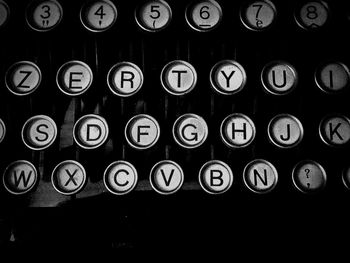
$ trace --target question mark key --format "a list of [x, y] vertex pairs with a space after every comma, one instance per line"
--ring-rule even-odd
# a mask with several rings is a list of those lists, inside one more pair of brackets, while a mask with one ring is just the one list
[[323, 167], [318, 163], [312, 160], [305, 160], [298, 163], [294, 168], [292, 174], [293, 183], [298, 190], [304, 193], [310, 193], [317, 192], [324, 188], [326, 184], [327, 176], [325, 171]]

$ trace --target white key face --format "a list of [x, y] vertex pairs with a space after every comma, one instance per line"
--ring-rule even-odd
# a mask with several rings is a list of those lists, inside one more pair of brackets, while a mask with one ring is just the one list
[[112, 193], [117, 195], [121, 195], [126, 194], [133, 190], [136, 185], [138, 178], [137, 172], [135, 168], [131, 163], [124, 161], [116, 161], [109, 165], [106, 170], [104, 174], [104, 183], [107, 189]]
[[132, 119], [130, 119], [126, 126], [125, 131], [125, 135], [128, 142], [132, 147], [139, 149], [146, 149], [152, 147], [156, 143], [158, 139], [160, 134], [160, 130], [158, 122], [152, 117], [144, 114], [134, 116]]
[[0, 2], [0, 27], [2, 27], [8, 20], [10, 13], [8, 5], [5, 2], [1, 1]]
[[6, 133], [6, 128], [5, 124], [2, 120], [1, 118], [0, 120], [0, 143], [4, 140]]
[[136, 19], [141, 28], [147, 31], [158, 31], [164, 29], [170, 22], [172, 18], [172, 12], [170, 7], [165, 1], [161, 0], [157, 0], [153, 1], [150, 1], [146, 3], [141, 7], [136, 15]]
[[26, 145], [28, 147], [33, 150], [42, 150], [50, 146], [54, 141], [57, 135], [57, 128], [55, 123], [50, 117], [43, 115], [37, 115], [27, 120], [23, 127], [22, 132], [22, 137], [23, 141]]
[[86, 179], [86, 173], [84, 167], [80, 163], [71, 160], [67, 160], [62, 162], [55, 167], [52, 174], [51, 181], [54, 188], [60, 193], [66, 195], [70, 195], [75, 194], [81, 190], [84, 187]]
[[216, 160], [212, 160], [204, 164], [200, 170], [199, 175], [199, 181], [202, 188], [207, 192], [213, 194], [218, 194], [226, 192], [231, 186], [233, 181], [233, 175], [231, 170], [229, 166], [225, 163], [221, 161]]
[[273, 143], [279, 147], [287, 148], [296, 146], [301, 140], [303, 136], [303, 128], [301, 123], [296, 117], [286, 114], [281, 114], [273, 118], [269, 124], [268, 129], [268, 134], [270, 139]]
[[300, 10], [298, 15], [297, 20], [301, 27], [305, 28], [306, 29], [313, 29], [321, 27], [326, 23], [329, 15], [328, 12], [328, 8], [326, 3], [322, 1], [311, 1], [302, 6]]
[[222, 11], [220, 5], [216, 1], [210, 0], [202, 1], [197, 3], [188, 11], [186, 13], [186, 18], [190, 26], [194, 29], [198, 31], [208, 31], [214, 28], [218, 25], [222, 18]]
[[329, 92], [337, 92], [343, 90], [347, 87], [349, 86], [349, 82], [350, 76], [348, 68], [343, 64], [341, 63], [331, 63], [322, 67], [316, 74], [316, 82], [320, 88], [324, 91]]
[[270, 192], [276, 185], [278, 180], [278, 176], [277, 171], [274, 166], [270, 163], [264, 160], [259, 160], [259, 159], [251, 162], [245, 167], [244, 172], [244, 182], [248, 188], [254, 192], [259, 193], [263, 193]]
[[85, 115], [80, 118], [76, 123], [73, 128], [73, 133], [74, 139], [79, 146], [85, 149], [92, 149], [96, 148], [100, 146], [107, 140], [109, 131], [107, 123], [105, 119], [100, 116], [91, 114], [92, 115]]
[[234, 61], [230, 60], [226, 60], [218, 63], [213, 67], [210, 75], [212, 87], [221, 94], [227, 95], [234, 94], [239, 91], [243, 88], [246, 82], [246, 75], [245, 71], [242, 66], [238, 63]]
[[176, 142], [181, 146], [185, 148], [194, 148], [198, 147], [204, 143], [208, 135], [208, 128], [206, 123], [204, 119], [198, 115], [192, 114], [184, 114], [177, 119], [174, 124], [173, 129], [173, 135]]
[[232, 114], [225, 118], [221, 125], [221, 136], [225, 144], [230, 147], [234, 148], [238, 148], [247, 146], [254, 140], [256, 131], [255, 126], [252, 120], [248, 116], [241, 114], [236, 113]]
[[35, 91], [39, 86], [41, 82], [41, 78], [42, 78], [40, 70], [37, 65], [31, 62], [27, 61], [21, 61], [12, 65], [9, 69], [6, 74], [6, 85], [9, 90], [14, 94], [20, 96], [29, 94]]
[[12, 163], [5, 169], [3, 177], [3, 183], [6, 190], [13, 194], [17, 195], [24, 194], [28, 192], [33, 188], [37, 181], [37, 171], [33, 164], [27, 161], [23, 160], [19, 160]]
[[262, 75], [263, 84], [266, 90], [271, 93], [275, 95], [281, 95], [289, 93], [296, 86], [297, 82], [297, 74], [294, 68], [290, 64], [283, 62], [275, 62], [266, 66], [262, 72], [263, 76]]
[[57, 77], [57, 82], [58, 86], [62, 92], [70, 96], [74, 96], [79, 95], [85, 92], [90, 86], [92, 82], [93, 78], [92, 71], [88, 65], [80, 61], [71, 61], [66, 63], [58, 70]]
[[142, 72], [138, 66], [132, 63], [128, 62], [121, 62], [112, 67], [108, 74], [108, 84], [111, 91], [116, 95], [124, 97], [130, 96], [134, 94], [142, 87], [143, 81], [143, 76]]
[[340, 115], [336, 116], [333, 116], [325, 118], [320, 124], [320, 134], [323, 141], [329, 145], [334, 146], [340, 146], [345, 144], [349, 142], [350, 138], [350, 121], [347, 117]]
[[55, 0], [49, 0], [45, 1], [40, 1], [38, 5], [32, 7], [29, 12], [32, 12], [32, 14], [27, 14], [27, 20], [30, 26], [35, 30], [42, 31], [46, 31], [51, 29], [58, 25], [61, 20], [63, 15], [63, 11], [61, 5]]
[[84, 6], [81, 10], [81, 20], [84, 26], [89, 30], [95, 32], [101, 32], [106, 30], [110, 28], [115, 22], [117, 18], [117, 10], [115, 6], [111, 1], [105, 0], [97, 0], [99, 1], [94, 1]]
[[150, 175], [150, 181], [152, 188], [156, 191], [161, 194], [170, 194], [174, 193], [180, 189], [183, 183], [184, 177], [183, 172], [180, 166], [176, 163], [172, 161], [165, 160], [158, 163], [152, 168]]
[[189, 92], [193, 89], [196, 84], [197, 80], [197, 75], [195, 70], [192, 65], [184, 61], [172, 61], [165, 66], [162, 71], [161, 76], [161, 81], [163, 86], [170, 94], [177, 95], [181, 95], [185, 94]]
[[302, 192], [307, 193], [314, 192], [320, 190], [325, 186], [326, 182], [326, 175], [325, 171], [321, 165], [316, 162], [312, 161], [302, 161], [296, 165], [293, 171], [293, 182], [296, 187]]
[[270, 26], [273, 22], [275, 18], [276, 14], [276, 10], [275, 7], [272, 2], [271, 2], [267, 0], [265, 1], [256, 1], [251, 4], [246, 8], [242, 18], [247, 27], [254, 30], [261, 30], [265, 29]]

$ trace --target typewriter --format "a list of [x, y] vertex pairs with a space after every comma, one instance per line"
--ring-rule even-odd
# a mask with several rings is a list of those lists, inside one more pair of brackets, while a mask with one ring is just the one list
[[[59, 0], [17, 1], [0, 0], [0, 72], [1, 76], [0, 103], [0, 197], [3, 213], [2, 226], [8, 226], [5, 236], [9, 242], [27, 244], [34, 240], [42, 244], [59, 236], [64, 240], [64, 233], [75, 233], [72, 242], [92, 236], [103, 245], [122, 247], [156, 244], [182, 236], [190, 243], [209, 233], [214, 237], [234, 234], [241, 225], [246, 225], [244, 243], [248, 236], [273, 228], [274, 220], [294, 222], [288, 231], [289, 235], [296, 229], [317, 235], [325, 214], [332, 213], [343, 224], [346, 220], [342, 213], [347, 210], [350, 184], [350, 114], [349, 105], [350, 67], [348, 31], [350, 27], [349, 3], [321, 0], [297, 1], [249, 0], [245, 1], [213, 0], [178, 1], [170, 0], [128, 1], [106, 0], [77, 1]], [[34, 230], [22, 230], [31, 224], [43, 230], [38, 231], [44, 238], [39, 240]], [[58, 207], [43, 216], [41, 210], [32, 207]], [[297, 222], [313, 220], [313, 230]], [[100, 225], [100, 230], [91, 230], [91, 224]], [[71, 225], [62, 223], [71, 217]]]

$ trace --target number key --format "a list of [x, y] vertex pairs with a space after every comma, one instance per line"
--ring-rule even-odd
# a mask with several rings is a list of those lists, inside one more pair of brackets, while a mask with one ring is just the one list
[[323, 1], [310, 1], [305, 4], [299, 9], [295, 15], [296, 23], [297, 21], [298, 25], [307, 30], [317, 29], [318, 28], [324, 26], [327, 21], [329, 16], [329, 12], [328, 5]]
[[29, 26], [33, 29], [37, 31], [48, 31], [52, 29], [57, 26], [60, 22], [62, 18], [63, 14], [63, 10], [60, 4], [55, 0], [42, 0], [38, 1], [35, 1], [30, 4], [27, 9], [26, 16], [26, 20]]
[[171, 20], [172, 16], [172, 11], [169, 5], [165, 1], [161, 0], [153, 0], [146, 3], [136, 10], [135, 17], [136, 21], [141, 28], [147, 31], [152, 32], [160, 31], [168, 26]]
[[255, 1], [250, 4], [245, 8], [242, 9], [240, 14], [243, 24], [250, 29], [258, 31], [263, 30], [271, 26], [276, 16], [276, 9], [274, 5], [271, 1], [267, 0], [263, 0], [265, 1]]
[[81, 21], [85, 28], [93, 32], [102, 32], [112, 27], [115, 22], [117, 18], [117, 10], [115, 6], [111, 1], [107, 0], [98, 0], [89, 2], [83, 6], [80, 11], [80, 17]]
[[222, 10], [220, 6], [216, 1], [212, 0], [207, 0], [203, 1], [196, 2], [188, 7], [186, 10], [186, 18], [187, 22], [194, 30], [202, 32], [209, 31], [217, 27], [220, 22], [222, 18]]

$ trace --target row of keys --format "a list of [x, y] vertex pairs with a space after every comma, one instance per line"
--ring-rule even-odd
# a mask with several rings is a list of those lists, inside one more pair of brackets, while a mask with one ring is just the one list
[[[82, 190], [86, 184], [87, 178], [86, 172], [84, 168], [79, 162], [72, 160], [65, 160], [57, 165], [53, 170], [51, 176], [51, 182], [55, 190], [64, 195], [71, 195], [76, 194]], [[39, 176], [37, 170], [33, 164], [24, 160], [18, 160], [8, 165], [3, 174], [3, 183], [7, 191], [15, 195], [19, 195], [27, 193], [33, 189], [37, 183]], [[218, 160], [212, 160], [205, 163], [199, 171], [198, 181], [202, 189], [211, 194], [220, 194], [229, 190], [233, 184], [234, 178], [233, 173], [229, 165], [222, 161]], [[136, 168], [129, 162], [123, 160], [119, 160], [111, 163], [104, 171], [103, 182], [108, 191], [117, 195], [123, 195], [129, 193], [137, 186], [138, 180], [138, 174]], [[255, 159], [246, 165], [243, 172], [243, 180], [247, 188], [256, 193], [267, 193], [273, 190], [277, 184], [278, 180], [278, 173], [274, 165], [267, 161], [262, 159]], [[184, 182], [184, 173], [180, 165], [173, 161], [169, 160], [164, 160], [155, 164], [150, 171], [149, 182], [152, 188], [157, 192], [161, 194], [172, 194], [178, 191], [182, 186]], [[294, 184], [297, 189], [304, 193], [314, 193], [319, 191], [325, 187], [327, 179], [327, 175], [325, 170], [318, 162], [311, 160], [305, 160], [296, 164], [292, 172], [292, 179]], [[350, 166], [343, 171], [342, 177], [344, 185], [349, 189], [350, 183]]]
[[[184, 148], [190, 149], [200, 147], [207, 139], [209, 130], [206, 122], [203, 118], [195, 114], [188, 113], [177, 118], [173, 125], [172, 131], [173, 137], [177, 144]], [[233, 113], [226, 117], [222, 122], [220, 128], [221, 138], [225, 145], [231, 148], [242, 148], [247, 146], [253, 142], [256, 132], [255, 123], [247, 116], [240, 113]], [[75, 141], [81, 148], [88, 149], [94, 149], [99, 147], [105, 143], [109, 135], [109, 130], [107, 122], [103, 117], [93, 114], [83, 116], [77, 120], [73, 128], [73, 137]], [[147, 149], [156, 144], [160, 136], [160, 127], [156, 119], [149, 115], [143, 114], [133, 116], [127, 123], [124, 132], [126, 140], [131, 147], [142, 150]], [[281, 148], [289, 148], [294, 147], [301, 142], [304, 134], [304, 130], [302, 124], [296, 117], [289, 114], [278, 114], [269, 122], [267, 130], [270, 141], [275, 145]], [[33, 150], [42, 150], [47, 148], [55, 141], [57, 134], [57, 128], [54, 120], [45, 115], [36, 115], [27, 120], [23, 126], [22, 131], [22, 140], [27, 147]], [[319, 129], [319, 133], [322, 140], [327, 144], [331, 146], [339, 146], [344, 145], [350, 141], [350, 120], [346, 117], [342, 115], [329, 115], [320, 122]], [[4, 122], [0, 118], [0, 142], [5, 138], [6, 130]]]
[[[195, 68], [188, 62], [181, 60], [174, 60], [165, 65], [162, 70], [160, 78], [162, 86], [169, 94], [181, 96], [188, 93], [196, 87], [197, 79], [197, 74]], [[247, 78], [245, 70], [238, 62], [231, 60], [222, 60], [213, 66], [210, 73], [210, 82], [213, 89], [220, 94], [225, 95], [232, 95], [242, 90], [246, 84]], [[93, 82], [93, 74], [91, 69], [85, 62], [73, 60], [66, 63], [59, 68], [56, 77], [56, 84], [65, 95], [74, 96], [80, 95], [87, 91]], [[263, 86], [268, 93], [276, 95], [283, 95], [288, 94], [294, 90], [298, 83], [298, 74], [295, 68], [289, 63], [282, 61], [273, 61], [265, 66], [261, 73], [261, 79]], [[134, 95], [141, 89], [144, 79], [143, 73], [139, 67], [133, 63], [129, 62], [119, 62], [110, 69], [107, 75], [107, 84], [112, 93], [118, 96], [127, 97]], [[39, 87], [42, 77], [40, 69], [35, 63], [27, 61], [21, 61], [12, 65], [6, 73], [5, 80], [7, 88], [14, 94], [20, 96], [27, 95], [33, 92]], [[315, 72], [315, 81], [318, 87], [323, 91], [329, 93], [335, 93], [340, 92], [348, 88], [350, 81], [350, 73], [348, 67], [344, 64], [340, 62], [332, 62], [321, 65]]]
[[[118, 16], [118, 12], [114, 2], [107, 0], [96, 0], [88, 2], [81, 7], [80, 14], [80, 19], [85, 28], [93, 32], [102, 32], [112, 27], [115, 23]], [[190, 27], [197, 31], [205, 32], [216, 28], [220, 23], [223, 16], [223, 12], [219, 3], [214, 0], [197, 0], [187, 6], [185, 13], [186, 20]], [[56, 27], [61, 21], [63, 17], [63, 9], [59, 2], [55, 0], [35, 0], [28, 6], [26, 14], [26, 21], [31, 28], [37, 31], [48, 31]], [[170, 24], [172, 17], [172, 10], [169, 4], [163, 0], [151, 0], [138, 7], [135, 11], [135, 19], [138, 25], [143, 29], [150, 32], [154, 32], [159, 31], [165, 28]], [[248, 28], [252, 30], [259, 31], [269, 28], [275, 22], [277, 15], [277, 9], [271, 0], [257, 0], [249, 2], [243, 6], [240, 11], [240, 17], [243, 24]], [[298, 25], [305, 29], [314, 29], [324, 26], [329, 18], [329, 7], [327, 3], [323, 1], [309, 1], [298, 7], [295, 12], [295, 19]], [[2, 0], [0, 2], [0, 27], [6, 23], [10, 15], [10, 11], [8, 5]]]

